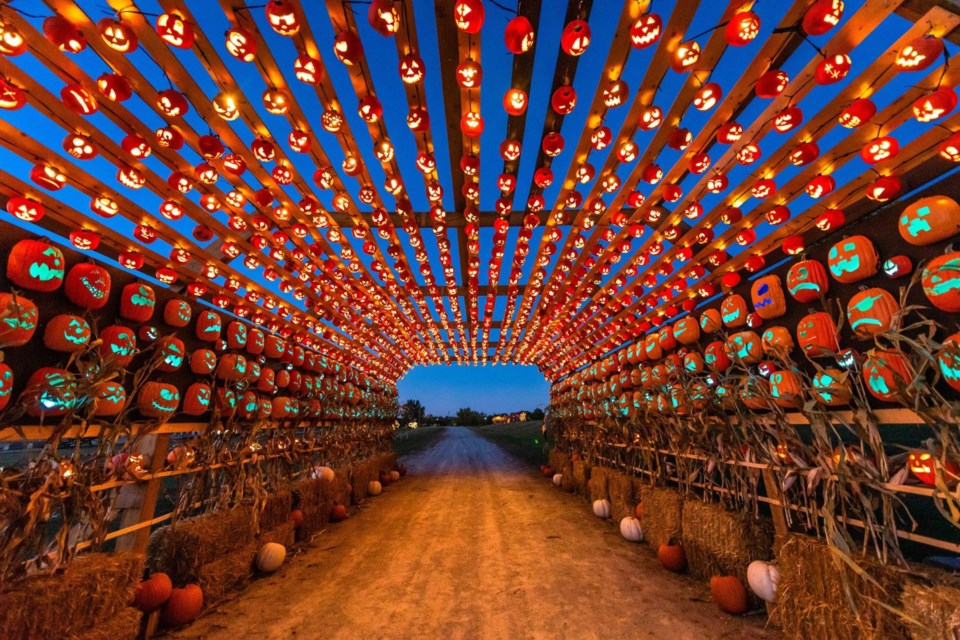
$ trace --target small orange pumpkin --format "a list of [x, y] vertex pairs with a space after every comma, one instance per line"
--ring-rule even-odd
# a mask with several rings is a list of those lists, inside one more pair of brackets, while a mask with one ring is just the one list
[[868, 338], [889, 329], [892, 324], [894, 318], [900, 310], [900, 306], [897, 300], [888, 291], [878, 288], [870, 288], [858, 293], [848, 302], [846, 312], [853, 332], [860, 338]]
[[203, 605], [203, 590], [196, 584], [190, 584], [182, 588], [173, 588], [161, 611], [160, 624], [165, 627], [175, 627], [190, 623], [199, 615]]
[[721, 610], [732, 615], [742, 615], [748, 611], [748, 601], [746, 589], [740, 579], [734, 576], [713, 576], [710, 580], [711, 595]]
[[144, 612], [149, 613], [158, 609], [165, 604], [171, 595], [173, 590], [172, 582], [167, 574], [160, 572], [156, 572], [138, 585], [134, 599], [134, 606]]
[[688, 566], [685, 552], [682, 545], [678, 544], [661, 544], [658, 549], [657, 554], [658, 560], [664, 568], [672, 572], [679, 573], [685, 572]]
[[778, 318], [786, 313], [786, 301], [780, 277], [776, 275], [768, 275], [758, 279], [751, 285], [751, 302], [758, 316], [766, 320]]

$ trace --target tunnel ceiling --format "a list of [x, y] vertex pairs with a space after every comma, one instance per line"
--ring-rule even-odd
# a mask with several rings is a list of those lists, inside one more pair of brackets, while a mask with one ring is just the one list
[[418, 364], [534, 363], [553, 381], [722, 294], [723, 286], [760, 272], [945, 171], [960, 158], [955, 86], [960, 78], [954, 44], [930, 36], [947, 36], [960, 19], [933, 2], [753, 2], [541, 0], [375, 0], [371, 3], [271, 1], [267, 3], [109, 0], [105, 2], [50, 0], [0, 6], [1, 193], [12, 222], [112, 261], [391, 381]]

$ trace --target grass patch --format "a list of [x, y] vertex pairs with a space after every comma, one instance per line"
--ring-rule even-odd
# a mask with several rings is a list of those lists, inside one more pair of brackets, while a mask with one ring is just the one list
[[541, 429], [542, 421], [531, 421], [519, 423], [488, 425], [473, 428], [474, 432], [498, 445], [509, 453], [532, 466], [538, 466], [547, 462], [547, 447], [553, 443], [546, 442]]
[[422, 427], [415, 429], [401, 429], [395, 435], [393, 443], [393, 450], [399, 456], [407, 456], [429, 447], [444, 433], [446, 427]]

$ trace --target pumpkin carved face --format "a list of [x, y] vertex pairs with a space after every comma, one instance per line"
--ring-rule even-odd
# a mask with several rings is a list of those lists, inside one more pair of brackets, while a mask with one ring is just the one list
[[866, 354], [862, 370], [863, 379], [869, 393], [877, 399], [888, 402], [895, 402], [906, 389], [913, 379], [908, 362], [902, 353], [890, 350], [888, 351], [872, 350]]
[[166, 304], [164, 308], [164, 322], [168, 325], [177, 328], [181, 328], [188, 325], [192, 316], [192, 310], [189, 304], [183, 300], [171, 299]]
[[119, 324], [107, 327], [100, 331], [99, 338], [101, 342], [99, 349], [101, 359], [114, 362], [121, 367], [127, 366], [132, 360], [136, 352], [136, 336], [132, 330]]
[[98, 417], [110, 417], [118, 415], [122, 410], [126, 402], [126, 391], [122, 385], [114, 382], [105, 382], [98, 387], [95, 393], [95, 406], [94, 415]]
[[46, 242], [39, 240], [26, 239], [18, 242], [12, 247], [7, 259], [7, 276], [10, 281], [21, 288], [44, 292], [52, 292], [59, 288], [63, 280], [65, 272], [65, 261], [62, 252], [56, 247]]
[[141, 414], [147, 417], [162, 420], [168, 419], [176, 413], [180, 402], [180, 393], [174, 385], [151, 381], [144, 384], [137, 397], [137, 406]]
[[157, 345], [160, 361], [157, 370], [164, 372], [173, 372], [179, 370], [184, 363], [186, 350], [183, 341], [173, 336], [162, 339]]
[[87, 321], [78, 316], [63, 314], [50, 318], [44, 332], [44, 343], [47, 348], [54, 351], [71, 353], [81, 351], [89, 344], [91, 337], [91, 329]]
[[193, 373], [199, 375], [207, 375], [213, 372], [217, 366], [217, 357], [214, 351], [207, 349], [198, 349], [192, 352], [190, 360], [190, 368]]
[[10, 293], [0, 292], [0, 349], [11, 347], [17, 347], [25, 345], [33, 336], [37, 328], [39, 313], [35, 303], [22, 296], [16, 296]]
[[86, 309], [99, 309], [105, 305], [109, 297], [111, 285], [111, 278], [109, 273], [106, 269], [90, 263], [80, 263], [71, 268], [66, 278], [65, 285], [65, 295], [73, 303]]
[[725, 344], [720, 341], [716, 341], [709, 344], [705, 350], [704, 357], [707, 366], [716, 372], [721, 373], [727, 370], [731, 366], [732, 362], [726, 351]]
[[826, 271], [822, 264], [815, 260], [806, 260], [792, 265], [787, 274], [787, 288], [792, 297], [802, 303], [809, 303], [825, 295], [829, 289], [829, 282]]
[[199, 416], [209, 411], [212, 398], [212, 392], [210, 386], [204, 383], [197, 382], [190, 385], [185, 392], [183, 400], [183, 412], [188, 415], [193, 416]]
[[786, 311], [786, 301], [779, 276], [771, 275], [757, 279], [751, 287], [751, 300], [756, 313], [765, 320], [774, 319], [783, 315]]
[[754, 364], [760, 362], [763, 356], [763, 351], [760, 337], [754, 331], [746, 331], [731, 335], [726, 341], [725, 346], [727, 355], [733, 360], [738, 360], [746, 364]]
[[227, 354], [222, 356], [217, 367], [217, 377], [222, 380], [233, 382], [240, 380], [247, 374], [247, 361], [244, 356], [237, 354]]
[[857, 235], [843, 240], [832, 246], [828, 253], [828, 267], [833, 278], [842, 283], [851, 284], [872, 276], [877, 273], [879, 266], [879, 257], [872, 241], [865, 236]]
[[247, 342], [248, 338], [247, 326], [239, 321], [231, 321], [227, 327], [227, 346], [231, 349], [237, 349], [244, 348]]
[[960, 229], [960, 205], [950, 197], [937, 195], [920, 199], [904, 209], [898, 220], [898, 226], [900, 234], [905, 241], [913, 245], [924, 246], [943, 241], [955, 235]]
[[849, 373], [833, 368], [828, 368], [817, 372], [813, 378], [814, 398], [822, 405], [834, 407], [849, 404], [852, 397], [849, 379]]
[[153, 289], [148, 284], [132, 283], [125, 286], [121, 293], [120, 316], [134, 322], [147, 322], [153, 315], [156, 302], [156, 295]]
[[953, 313], [960, 312], [960, 252], [953, 252], [935, 258], [925, 265], [921, 275], [921, 282], [924, 293], [930, 302], [939, 309]]
[[676, 341], [684, 345], [689, 345], [698, 342], [701, 333], [699, 324], [695, 318], [689, 316], [680, 320], [674, 325], [673, 334]]
[[938, 354], [937, 359], [943, 380], [954, 389], [960, 391], [960, 334], [953, 334], [944, 340], [943, 345]]
[[797, 343], [806, 354], [812, 357], [834, 354], [839, 350], [836, 325], [833, 319], [827, 312], [816, 312], [803, 317], [797, 327]]
[[200, 340], [206, 342], [214, 342], [220, 338], [222, 323], [221, 317], [212, 311], [204, 310], [198, 315], [195, 329], [196, 337]]
[[803, 393], [803, 388], [795, 371], [789, 370], [781, 370], [773, 373], [770, 377], [770, 392], [778, 406], [785, 408], [798, 408], [802, 406], [804, 398]]
[[720, 312], [723, 324], [730, 328], [735, 328], [745, 326], [748, 312], [744, 298], [738, 294], [733, 294], [725, 298], [721, 306]]
[[44, 418], [61, 416], [77, 407], [79, 400], [77, 396], [77, 381], [73, 374], [63, 369], [45, 367], [36, 370], [30, 377], [21, 396], [26, 405], [28, 415]]
[[847, 303], [847, 316], [853, 331], [859, 338], [868, 338], [889, 329], [900, 308], [898, 301], [888, 291], [878, 288], [871, 288], [858, 293]]

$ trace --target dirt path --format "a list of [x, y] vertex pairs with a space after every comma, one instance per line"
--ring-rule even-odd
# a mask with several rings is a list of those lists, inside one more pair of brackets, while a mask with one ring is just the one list
[[779, 638], [759, 617], [740, 619], [723, 615], [709, 599], [709, 589], [700, 581], [664, 572], [647, 546], [623, 541], [615, 525], [597, 520], [580, 499], [557, 490], [495, 446], [466, 429], [452, 428], [431, 448], [405, 461], [411, 472], [403, 482], [389, 488], [366, 509], [316, 539], [316, 545], [273, 576], [253, 582], [238, 598], [175, 634], [175, 638], [207, 638], [217, 640], [312, 638], [636, 638], [690, 640]]

